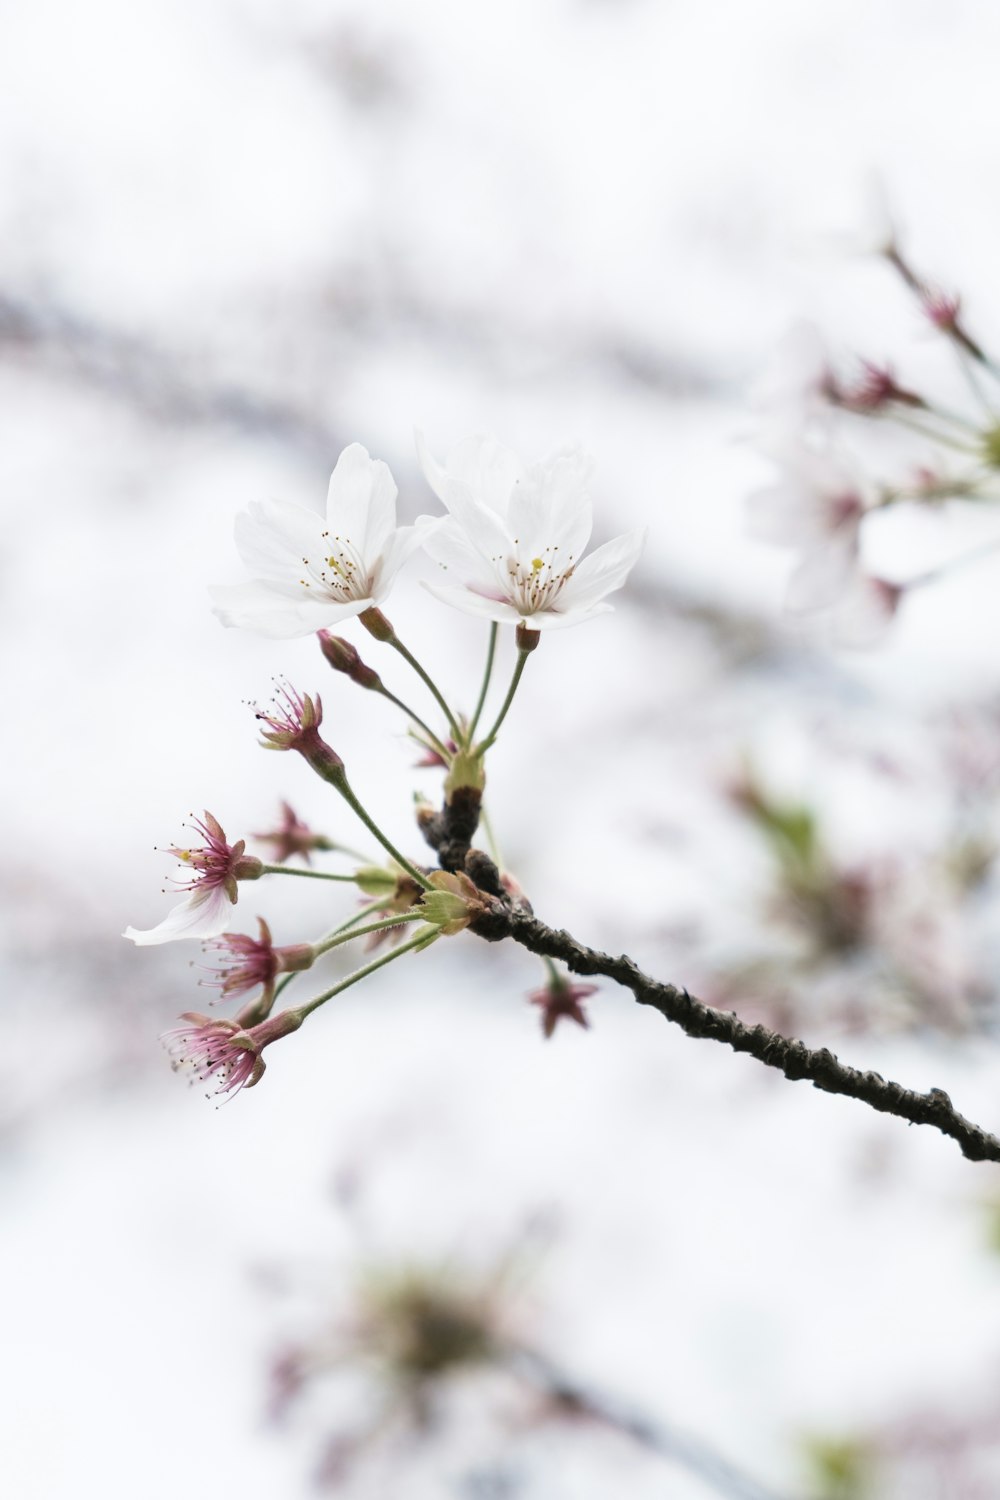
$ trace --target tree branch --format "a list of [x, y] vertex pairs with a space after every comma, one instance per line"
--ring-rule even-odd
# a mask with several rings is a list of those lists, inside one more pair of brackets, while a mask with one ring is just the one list
[[[472, 925], [472, 930], [490, 942], [510, 938], [534, 953], [562, 961], [575, 974], [604, 976], [631, 990], [639, 1004], [649, 1005], [692, 1037], [710, 1039], [747, 1053], [793, 1080], [807, 1080], [823, 1091], [858, 1099], [876, 1110], [898, 1116], [914, 1124], [930, 1125], [954, 1139], [967, 1159], [1000, 1162], [1000, 1139], [964, 1118], [954, 1108], [947, 1093], [936, 1088], [920, 1094], [871, 1071], [862, 1071], [843, 1064], [828, 1048], [810, 1049], [800, 1040], [788, 1038], [759, 1024], [748, 1026], [734, 1013], [717, 1010], [692, 997], [686, 990], [655, 980], [643, 973], [627, 955], [615, 957], [583, 945], [564, 930], [553, 930], [529, 913], [496, 898], [489, 916]], [[478, 869], [473, 878], [485, 888]]]

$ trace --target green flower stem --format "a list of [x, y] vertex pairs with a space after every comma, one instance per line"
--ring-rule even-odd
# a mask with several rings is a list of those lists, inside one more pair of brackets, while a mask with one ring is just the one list
[[402, 924], [425, 919], [420, 912], [394, 914], [390, 917], [359, 927], [334, 933], [312, 945], [317, 956], [358, 937], [389, 930]]
[[918, 421], [914, 418], [899, 412], [894, 412], [892, 417], [893, 421], [918, 433], [922, 436], [966, 455], [975, 455], [977, 450], [974, 446], [949, 434], [943, 433]]
[[549, 978], [550, 986], [555, 989], [558, 989], [567, 987], [567, 982], [565, 978], [561, 973], [552, 959], [548, 955], [543, 955], [542, 960], [547, 970]]
[[377, 826], [354, 794], [345, 775], [341, 770], [334, 778], [329, 778], [348, 804], [377, 840], [396, 862], [403, 869], [425, 890], [432, 888], [429, 879], [403, 856]]
[[326, 936], [331, 937], [347, 931], [366, 919], [374, 913], [383, 909], [386, 901], [379, 899], [366, 904], [348, 919], [340, 924]]
[[478, 700], [466, 734], [465, 743], [467, 747], [471, 747], [473, 739], [482, 711], [491, 679], [499, 625], [492, 621], [483, 679]]
[[299, 1009], [298, 1013], [303, 1019], [330, 999], [344, 991], [388, 963], [392, 962], [418, 947], [426, 946], [433, 942], [440, 934], [436, 932], [430, 933], [426, 928], [409, 941], [355, 972]]
[[[979, 373], [984, 363], [975, 361], [961, 344], [955, 344], [956, 359], [962, 374], [971, 392], [982, 408], [992, 425], [996, 425], [998, 414], [981, 382]], [[953, 416], [952, 420], [965, 420]], [[964, 426], [974, 426], [965, 421]], [[986, 369], [990, 368], [986, 363]]]
[[410, 665], [417, 673], [433, 695], [446, 718], [452, 737], [456, 743], [461, 743], [462, 735], [455, 716], [435, 683], [419, 662], [394, 633], [388, 642]]
[[[316, 946], [327, 943], [328, 939], [336, 937], [347, 932], [362, 922], [374, 912], [382, 910], [385, 903], [381, 901], [376, 901], [365, 905], [355, 914], [330, 932]], [[285, 974], [275, 987], [272, 1004], [292, 981], [307, 970], [294, 970]]]
[[379, 691], [381, 695], [396, 706], [424, 732], [433, 747], [444, 760], [446, 764], [450, 764], [452, 753], [441, 739], [430, 728], [409, 706], [383, 686]]
[[292, 868], [285, 865], [263, 864], [263, 873], [274, 874], [281, 874], [304, 878], [308, 878], [346, 883], [355, 883], [354, 875], [318, 871], [307, 868]]
[[498, 716], [492, 728], [486, 738], [478, 745], [473, 753], [478, 757], [482, 756], [493, 744], [513, 701], [526, 661], [531, 653], [522, 649], [518, 654], [518, 658], [507, 694]]
[[503, 871], [503, 864], [496, 835], [485, 802], [480, 805], [480, 822], [485, 833], [491, 856], [498, 869]]

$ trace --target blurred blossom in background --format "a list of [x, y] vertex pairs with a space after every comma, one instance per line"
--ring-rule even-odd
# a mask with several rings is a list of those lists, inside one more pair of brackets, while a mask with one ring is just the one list
[[[319, 508], [337, 454], [356, 440], [394, 471], [400, 525], [438, 508], [415, 459], [414, 427], [442, 454], [469, 432], [491, 431], [528, 459], [577, 441], [595, 456], [595, 542], [648, 526], [648, 548], [608, 617], [543, 639], [490, 764], [491, 812], [507, 865], [544, 919], [704, 996], [918, 1088], [945, 1087], [965, 1114], [997, 1129], [999, 678], [996, 380], [976, 392], [947, 332], [950, 307], [984, 350], [1000, 351], [995, 81], [1000, 15], [977, 3], [588, 0], [509, 5], [13, 0], [0, 16], [0, 613], [5, 663], [0, 1084], [0, 1450], [17, 1500], [68, 1496], [309, 1495], [324, 1481], [348, 1493], [464, 1496], [753, 1495], [815, 1500], [978, 1500], [1000, 1489], [1000, 1178], [944, 1140], [686, 1038], [606, 983], [546, 1042], [531, 995], [545, 976], [524, 950], [461, 936], [346, 994], [272, 1054], [263, 1084], [217, 1110], [172, 1078], [156, 1039], [181, 1011], [204, 1009], [200, 948], [136, 951], [117, 934], [163, 920], [164, 847], [208, 805], [233, 840], [284, 827], [355, 845], [348, 809], [294, 757], [262, 757], [251, 708], [280, 676], [324, 697], [324, 728], [378, 822], [415, 858], [412, 792], [440, 793], [392, 708], [331, 674], [316, 645], [220, 629], [206, 587], [245, 579], [231, 536], [237, 511], [272, 498]], [[391, 616], [455, 699], [472, 706], [487, 628], [431, 598], [421, 557], [396, 581]], [[330, 891], [294, 880], [240, 894], [243, 931], [265, 915], [279, 945], [325, 930]], [[887, 373], [960, 418], [957, 427], [867, 421]], [[873, 173], [936, 318], [883, 256], [885, 210], [867, 207]], [[807, 492], [808, 526], [773, 497], [791, 474]], [[955, 499], [955, 437], [984, 483]], [[401, 663], [377, 659], [387, 686], [410, 697]]]

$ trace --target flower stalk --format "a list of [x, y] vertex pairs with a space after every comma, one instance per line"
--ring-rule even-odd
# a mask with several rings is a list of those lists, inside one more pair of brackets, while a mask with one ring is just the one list
[[377, 640], [389, 645], [401, 655], [422, 680], [437, 702], [447, 721], [451, 735], [458, 743], [462, 739], [461, 732], [456, 718], [440, 690], [420, 662], [398, 637], [392, 624], [379, 609], [368, 609], [359, 616], [360, 621]]
[[389, 951], [353, 973], [339, 983], [300, 1007], [297, 1014], [303, 1019], [328, 1001], [383, 967], [406, 954], [419, 948], [425, 948], [434, 942], [440, 934], [437, 930], [425, 927], [421, 932], [399, 947]]
[[[479, 743], [474, 752], [475, 756], [480, 759], [493, 744], [514, 700], [528, 657], [538, 644], [539, 634], [519, 626], [517, 631], [519, 646], [517, 661], [507, 693], [498, 715], [486, 738]], [[532, 637], [529, 644], [520, 644]]]

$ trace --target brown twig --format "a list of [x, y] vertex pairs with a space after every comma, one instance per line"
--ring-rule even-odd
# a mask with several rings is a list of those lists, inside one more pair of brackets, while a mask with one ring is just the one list
[[[713, 1039], [780, 1071], [790, 1080], [807, 1080], [820, 1090], [861, 1100], [875, 1110], [897, 1116], [914, 1124], [930, 1125], [954, 1139], [967, 1159], [1000, 1162], [1000, 1139], [958, 1114], [944, 1090], [933, 1088], [922, 1094], [882, 1077], [879, 1073], [850, 1068], [826, 1048], [811, 1049], [799, 1040], [783, 1036], [762, 1025], [747, 1025], [733, 1012], [716, 1010], [691, 996], [686, 989], [651, 979], [626, 955], [615, 957], [584, 945], [563, 930], [553, 930], [529, 913], [515, 908], [503, 899], [495, 899], [488, 916], [473, 924], [472, 930], [490, 942], [510, 938], [536, 954], [561, 961], [575, 974], [604, 976], [631, 990], [639, 1003], [650, 1006], [679, 1027], [690, 1037]], [[478, 868], [474, 877], [481, 888], [487, 888]]]

